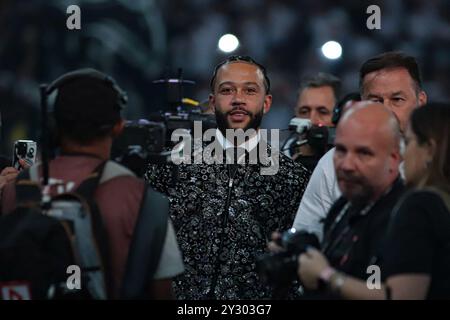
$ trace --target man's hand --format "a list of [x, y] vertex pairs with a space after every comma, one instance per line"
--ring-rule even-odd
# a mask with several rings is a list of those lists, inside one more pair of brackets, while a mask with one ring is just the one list
[[329, 264], [325, 256], [318, 250], [313, 248], [309, 248], [306, 253], [300, 255], [298, 262], [299, 265], [298, 272], [299, 277], [306, 288], [315, 290], [318, 289], [320, 275], [329, 265]]
[[5, 185], [15, 180], [19, 172], [18, 170], [12, 167], [5, 167], [0, 174], [0, 190], [2, 190]]
[[277, 253], [285, 250], [279, 245], [279, 241], [281, 238], [281, 233], [280, 233], [276, 231], [272, 233], [271, 236], [272, 241], [269, 242], [267, 246], [269, 251], [272, 253]]
[[[19, 174], [19, 170], [13, 167], [5, 167], [0, 174], [0, 191], [2, 190], [5, 185], [15, 180], [18, 174]], [[24, 159], [19, 159], [19, 164], [20, 164], [22, 168], [28, 168], [29, 166]]]

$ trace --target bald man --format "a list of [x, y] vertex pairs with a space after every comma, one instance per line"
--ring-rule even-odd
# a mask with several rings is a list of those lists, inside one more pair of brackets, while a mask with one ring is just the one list
[[[381, 103], [392, 112], [399, 122], [403, 133], [407, 126], [410, 114], [414, 109], [423, 105], [427, 102], [427, 96], [423, 89], [420, 69], [415, 58], [400, 52], [386, 52], [366, 60], [360, 69], [360, 92], [362, 99]], [[320, 159], [312, 175], [297, 212], [293, 226], [294, 228], [314, 232], [321, 240], [323, 236], [321, 220], [325, 219], [332, 203], [337, 200], [341, 193], [338, 187], [333, 163], [334, 147]], [[402, 170], [402, 162], [399, 169]], [[279, 235], [275, 234], [274, 238]]]
[[376, 200], [388, 190], [399, 174], [398, 168], [401, 160], [399, 148], [400, 134], [398, 123], [391, 111], [379, 104], [365, 101], [358, 103], [344, 115], [337, 129], [335, 142], [334, 163], [338, 184], [343, 196], [353, 204], [365, 204]]
[[[335, 143], [336, 147], [333, 159], [338, 185], [343, 195], [333, 205], [328, 213], [323, 226], [323, 240], [321, 244], [321, 249], [334, 268], [361, 279], [366, 279], [373, 273], [367, 274], [367, 266], [377, 263], [377, 254], [381, 249], [392, 209], [404, 190], [403, 184], [399, 176], [399, 164], [401, 160], [399, 148], [400, 130], [398, 122], [392, 112], [381, 104], [367, 101], [357, 103], [348, 111], [343, 116], [337, 127]], [[329, 275], [325, 273], [320, 276], [324, 282], [328, 282]], [[324, 298], [323, 293], [316, 293], [320, 298]]]

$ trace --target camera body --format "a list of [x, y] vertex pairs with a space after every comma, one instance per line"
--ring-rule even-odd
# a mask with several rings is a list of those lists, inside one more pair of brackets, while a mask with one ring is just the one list
[[165, 141], [166, 133], [166, 128], [163, 123], [149, 121], [144, 119], [142, 119], [135, 121], [126, 121], [123, 132], [114, 140], [111, 151], [111, 159], [125, 166], [135, 173], [137, 176], [142, 177], [145, 172], [147, 163], [152, 160], [157, 163], [161, 157], [161, 162], [163, 162], [162, 154], [166, 145]]
[[20, 159], [24, 159], [30, 167], [36, 160], [37, 147], [37, 143], [32, 140], [18, 140], [14, 142], [13, 155], [13, 161], [12, 166], [18, 170], [22, 167], [19, 162]]
[[298, 260], [299, 255], [306, 252], [307, 248], [312, 246], [318, 249], [320, 248], [320, 244], [316, 235], [302, 230], [298, 232], [295, 228], [291, 228], [283, 233], [278, 244], [285, 250], [278, 253], [271, 253], [262, 255], [257, 261], [256, 267], [259, 275], [262, 281], [276, 288], [288, 286], [291, 283], [297, 278]]
[[334, 127], [320, 126], [313, 125], [309, 119], [298, 118], [294, 118], [290, 121], [289, 128], [291, 135], [285, 142], [283, 146], [283, 152], [297, 162], [301, 163], [309, 170], [313, 171], [321, 157], [330, 149], [334, 146], [335, 134], [336, 131]]
[[111, 154], [111, 158], [132, 170], [136, 174], [141, 177], [143, 176], [149, 163], [163, 164], [171, 161], [171, 151], [177, 143], [172, 141], [172, 133], [178, 129], [183, 129], [192, 134], [195, 121], [201, 121], [203, 132], [208, 129], [217, 127], [216, 123], [215, 116], [210, 114], [204, 114], [198, 102], [190, 99], [183, 98], [183, 85], [192, 84], [195, 82], [182, 79], [181, 68], [177, 79], [164, 79], [156, 80], [152, 83], [159, 85], [164, 89], [165, 105], [157, 112], [150, 114], [148, 119], [142, 119], [135, 121], [128, 121], [125, 125], [123, 132], [114, 140]]
[[176, 113], [163, 113], [149, 117], [152, 121], [141, 119], [137, 121], [127, 121], [123, 132], [114, 140], [111, 153], [111, 158], [125, 166], [134, 172], [139, 177], [143, 176], [149, 163], [163, 164], [171, 161], [170, 152], [176, 143], [171, 140], [172, 132], [178, 129], [184, 129], [191, 134], [194, 129], [194, 121], [201, 121], [203, 131], [216, 127], [216, 123], [214, 115], [201, 114], [193, 112], [180, 112]]
[[[297, 118], [292, 118], [289, 124], [289, 130], [293, 132], [297, 135], [297, 140], [295, 144], [297, 146], [301, 145], [306, 144], [310, 145], [314, 150], [320, 151], [325, 148], [334, 144], [335, 134], [335, 127], [319, 126], [312, 125], [311, 121], [309, 119]], [[305, 138], [302, 140], [299, 138]]]

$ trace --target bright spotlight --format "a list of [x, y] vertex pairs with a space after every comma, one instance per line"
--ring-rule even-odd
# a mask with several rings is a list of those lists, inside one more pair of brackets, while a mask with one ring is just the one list
[[342, 54], [342, 47], [338, 42], [334, 41], [327, 41], [321, 48], [322, 54], [328, 59], [334, 60], [340, 58]]
[[239, 41], [237, 37], [232, 34], [225, 34], [220, 38], [218, 43], [218, 47], [221, 51], [226, 53], [230, 53], [236, 50], [239, 45]]

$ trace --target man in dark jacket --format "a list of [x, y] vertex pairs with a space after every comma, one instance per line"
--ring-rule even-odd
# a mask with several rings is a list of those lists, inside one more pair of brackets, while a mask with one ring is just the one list
[[[159, 166], [151, 164], [145, 176], [154, 188], [169, 195], [171, 202], [171, 213], [179, 244], [183, 253], [186, 273], [174, 280], [176, 296], [180, 299], [259, 299], [272, 297], [270, 290], [262, 284], [255, 270], [256, 257], [265, 252], [266, 243], [272, 231], [285, 229], [291, 225], [310, 173], [302, 166], [283, 155], [266, 143], [259, 128], [263, 116], [271, 107], [270, 83], [264, 68], [249, 57], [232, 56], [217, 66], [212, 77], [210, 103], [215, 112], [218, 128], [215, 133], [216, 150], [212, 155], [214, 164], [187, 164]], [[242, 129], [249, 134], [245, 143], [240, 144], [228, 135], [227, 129]], [[229, 155], [231, 150], [237, 152], [236, 161], [224, 163], [219, 160], [224, 155]], [[264, 153], [270, 154], [271, 167], [276, 166], [276, 170], [267, 172], [267, 163], [260, 162]], [[239, 157], [239, 147], [246, 150]], [[253, 158], [257, 149], [260, 157]]]

